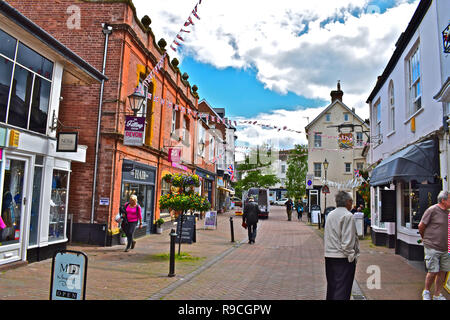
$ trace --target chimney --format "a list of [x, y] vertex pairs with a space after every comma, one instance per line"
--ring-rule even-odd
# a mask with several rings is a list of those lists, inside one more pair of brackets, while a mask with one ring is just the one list
[[331, 100], [332, 104], [335, 100], [338, 100], [342, 102], [343, 92], [341, 89], [340, 84], [340, 80], [338, 80], [337, 85], [337, 89], [336, 91], [332, 90], [330, 94], [331, 96]]

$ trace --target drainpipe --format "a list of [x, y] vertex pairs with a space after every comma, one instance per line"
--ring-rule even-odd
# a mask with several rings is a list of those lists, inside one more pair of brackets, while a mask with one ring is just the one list
[[[98, 113], [98, 118], [96, 136], [95, 161], [94, 167], [93, 182], [92, 198], [91, 211], [91, 216], [90, 223], [93, 224], [94, 222], [95, 200], [97, 179], [98, 161], [99, 147], [100, 131], [101, 119], [103, 99], [104, 87], [104, 81], [102, 78], [100, 93]], [[110, 26], [106, 23], [102, 23], [102, 31], [105, 35], [104, 54], [103, 59], [102, 74], [105, 75], [105, 71], [107, 55], [108, 44], [109, 36], [112, 32], [112, 26]]]

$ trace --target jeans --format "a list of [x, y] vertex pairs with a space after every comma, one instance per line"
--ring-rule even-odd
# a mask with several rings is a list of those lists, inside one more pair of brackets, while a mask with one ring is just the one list
[[253, 224], [251, 224], [247, 226], [248, 230], [248, 237], [249, 241], [255, 241], [256, 236], [257, 232], [257, 223]]
[[124, 227], [124, 231], [127, 237], [127, 248], [130, 248], [133, 241], [133, 238], [134, 232], [137, 226], [137, 221], [133, 222], [129, 222], [125, 228]]

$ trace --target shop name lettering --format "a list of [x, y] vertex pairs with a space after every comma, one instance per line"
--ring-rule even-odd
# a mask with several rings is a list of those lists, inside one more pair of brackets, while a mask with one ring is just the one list
[[66, 287], [71, 290], [80, 290], [81, 288], [81, 278], [79, 273], [80, 269], [80, 265], [68, 264], [61, 264], [60, 267], [60, 272], [57, 277], [57, 281], [58, 281], [60, 286], [62, 287]]
[[133, 174], [135, 179], [141, 180], [145, 180], [148, 176], [146, 172], [142, 170], [134, 169], [134, 172], [131, 173]]
[[127, 129], [130, 130], [137, 131], [141, 131], [143, 128], [143, 124], [141, 124], [138, 122], [134, 120], [128, 120], [126, 124]]

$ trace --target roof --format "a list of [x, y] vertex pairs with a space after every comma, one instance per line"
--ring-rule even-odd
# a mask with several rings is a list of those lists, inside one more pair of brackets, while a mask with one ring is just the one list
[[432, 0], [421, 0], [416, 10], [405, 31], [401, 35], [396, 44], [396, 48], [381, 76], [378, 79], [375, 86], [367, 100], [366, 103], [370, 103], [387, 80], [397, 63], [421, 22], [432, 2]]
[[368, 128], [370, 128], [368, 126], [363, 119], [362, 119], [352, 110], [341, 101], [340, 100], [336, 100], [333, 102], [324, 110], [313, 120], [305, 127], [305, 131], [308, 131], [311, 126], [315, 123], [324, 115], [337, 104], [339, 104], [346, 109], [350, 113], [358, 120], [364, 125]]
[[4, 14], [8, 18], [52, 49], [93, 78], [99, 81], [104, 80], [108, 80], [108, 78], [71, 50], [65, 46], [51, 35], [35, 23], [26, 17], [16, 9], [4, 1], [0, 0], [0, 14]]

